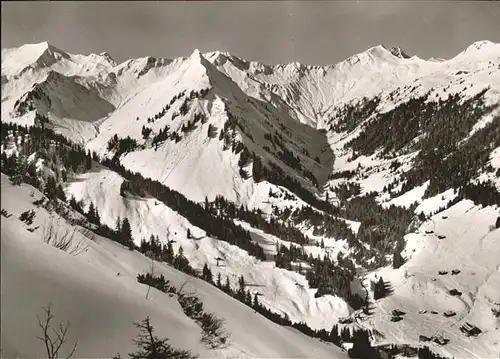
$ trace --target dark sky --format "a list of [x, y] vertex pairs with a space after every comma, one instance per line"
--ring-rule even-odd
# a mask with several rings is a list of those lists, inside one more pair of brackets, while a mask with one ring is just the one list
[[65, 51], [72, 53], [98, 53], [106, 51], [118, 62], [131, 58], [144, 56], [169, 57], [188, 56], [196, 47], [203, 52], [218, 50], [227, 51], [245, 58], [270, 64], [296, 61], [308, 64], [332, 64], [379, 44], [400, 46], [409, 54], [425, 58], [436, 57], [451, 58], [475, 41], [488, 39], [500, 43], [500, 2], [386, 1], [347, 1], [343, 2], [321, 1], [285, 2], [279, 1], [235, 2], [193, 2], [2, 2], [2, 47], [12, 47], [27, 43], [47, 41]]

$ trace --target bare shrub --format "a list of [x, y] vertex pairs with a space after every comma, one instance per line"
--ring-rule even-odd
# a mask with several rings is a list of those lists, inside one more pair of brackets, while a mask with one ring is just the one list
[[49, 244], [58, 249], [67, 252], [72, 255], [75, 256], [83, 252], [87, 251], [88, 247], [83, 240], [76, 241], [74, 237], [75, 237], [76, 229], [65, 226], [60, 226], [55, 224], [53, 218], [44, 227], [42, 238], [42, 241], [47, 244]]
[[[59, 358], [59, 353], [62, 348], [67, 342], [67, 332], [70, 326], [68, 321], [64, 324], [60, 323], [56, 328], [52, 327], [52, 320], [55, 318], [51, 311], [51, 304], [49, 303], [47, 307], [42, 307], [46, 317], [42, 320], [38, 315], [38, 324], [42, 332], [42, 336], [37, 336], [38, 339], [44, 343], [48, 359], [55, 359]], [[78, 343], [76, 340], [68, 356], [64, 357], [68, 359], [72, 357], [76, 349]]]

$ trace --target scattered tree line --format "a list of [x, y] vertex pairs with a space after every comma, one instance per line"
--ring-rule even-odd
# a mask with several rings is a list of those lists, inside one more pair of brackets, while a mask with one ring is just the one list
[[229, 219], [237, 219], [249, 223], [252, 227], [260, 229], [267, 233], [272, 234], [284, 240], [301, 244], [308, 244], [310, 241], [301, 231], [290, 225], [286, 226], [278, 220], [272, 217], [267, 221], [260, 209], [249, 210], [243, 206], [237, 207], [234, 203], [227, 200], [222, 196], [218, 195], [213, 202], [209, 203], [207, 199], [205, 201], [205, 210], [214, 215]]
[[40, 184], [35, 161], [28, 162], [27, 156], [36, 153], [38, 159], [44, 160], [46, 166], [50, 168], [58, 182], [61, 178], [64, 182], [70, 173], [82, 173], [91, 169], [92, 159], [96, 157], [96, 153], [87, 152], [78, 144], [71, 142], [63, 136], [56, 133], [49, 129], [32, 126], [28, 127], [10, 123], [1, 122], [1, 135], [4, 148], [11, 144], [16, 145], [17, 151], [9, 156], [4, 151], [0, 154], [0, 158], [3, 172], [12, 178], [16, 183], [16, 177], [20, 181], [27, 183], [39, 188]]
[[[356, 331], [353, 336], [348, 328], [340, 330], [338, 326], [334, 325], [331, 331], [311, 329], [306, 323], [300, 322], [292, 322], [287, 315], [282, 315], [266, 308], [259, 300], [259, 292], [251, 293], [243, 276], [238, 277], [238, 284], [237, 288], [232, 288], [228, 275], [223, 281], [220, 271], [215, 277], [206, 263], [199, 275], [189, 264], [187, 260], [184, 266], [178, 266], [174, 260], [168, 259], [182, 254], [182, 247], [179, 248], [179, 252], [176, 256], [171, 246], [171, 242], [167, 242], [169, 256], [162, 255], [162, 245], [157, 237], [151, 236], [148, 241], [143, 240], [139, 249], [140, 252], [154, 259], [162, 260], [166, 261], [177, 269], [185, 273], [199, 278], [213, 285], [232, 297], [240, 301], [268, 319], [282, 326], [290, 326], [309, 336], [333, 343], [339, 346], [344, 341], [352, 342], [356, 345], [366, 348], [365, 338], [368, 337], [368, 333], [364, 336], [356, 335]], [[173, 292], [174, 290], [163, 276], [155, 276], [151, 274], [138, 275], [138, 280], [142, 283], [150, 285], [164, 292]], [[339, 264], [354, 270], [353, 265], [347, 258], [342, 258], [339, 254]], [[367, 356], [362, 356], [358, 358], [370, 359], [373, 357]]]
[[356, 175], [356, 171], [352, 170], [343, 170], [343, 171], [331, 173], [328, 177], [329, 180], [342, 179], [342, 178], [349, 179], [355, 176]]
[[[178, 94], [173, 96], [169, 103], [164, 106], [160, 111], [151, 117], [147, 117], [147, 123], [153, 123], [157, 120], [160, 119], [165, 116], [166, 113], [176, 101], [184, 96], [186, 91], [184, 90]], [[136, 119], [139, 120], [139, 118]]]
[[[491, 151], [500, 145], [500, 116], [496, 116], [488, 123], [468, 137], [476, 123], [494, 109], [496, 105], [485, 105], [484, 95], [490, 88], [485, 88], [472, 97], [466, 98], [458, 94], [450, 95], [444, 100], [440, 98], [434, 101], [429, 101], [430, 92], [401, 104], [388, 112], [374, 115], [372, 119], [366, 122], [360, 135], [346, 144], [346, 148], [352, 149], [355, 155], [371, 155], [380, 149], [383, 156], [392, 156], [405, 149], [418, 152], [412, 168], [402, 176], [402, 190], [394, 196], [402, 194], [429, 180], [429, 185], [424, 196], [426, 198], [445, 191], [450, 188], [460, 189], [460, 198], [472, 199], [476, 204], [491, 205], [499, 202], [500, 194], [491, 182], [471, 183], [480, 170], [495, 171], [492, 167], [487, 165]], [[347, 110], [347, 113], [364, 113], [364, 117], [374, 110], [374, 100], [354, 105], [355, 109]], [[351, 130], [360, 123], [348, 118], [343, 129]]]
[[[467, 198], [484, 205], [488, 205], [500, 196], [494, 186], [487, 182], [480, 184], [481, 190], [476, 190], [473, 180], [478, 174], [480, 170], [493, 171], [487, 165], [491, 151], [500, 146], [500, 116], [496, 116], [492, 121], [476, 132], [460, 145], [459, 139], [451, 148], [450, 140], [433, 145], [429, 140], [422, 148], [416, 158], [414, 167], [404, 175], [405, 182], [402, 189], [403, 193], [429, 180], [429, 184], [424, 197], [429, 197], [445, 191], [450, 188], [462, 189], [461, 198]], [[456, 136], [450, 136], [454, 140]]]
[[[89, 153], [85, 154], [83, 149], [75, 146], [75, 151], [80, 150], [83, 161], [87, 164], [86, 168], [90, 167], [92, 159], [122, 175], [128, 181], [122, 191], [142, 189], [140, 195], [148, 194], [158, 199], [187, 219], [194, 225], [204, 229], [208, 236], [212, 236], [238, 246], [259, 259], [265, 260], [263, 248], [252, 242], [249, 233], [236, 224], [232, 220], [220, 215], [213, 215], [205, 210], [203, 206], [187, 199], [182, 194], [167, 187], [157, 181], [143, 178], [140, 174], [130, 172], [123, 167], [116, 156], [111, 159], [102, 160], [94, 153], [92, 158]], [[32, 140], [30, 150], [35, 151], [52, 139], [57, 140], [59, 145], [53, 146], [57, 149], [72, 145], [64, 136], [57, 135], [51, 130], [32, 127], [28, 128], [15, 125], [9, 125], [2, 123], [2, 135], [7, 134], [10, 130], [22, 133], [35, 133], [34, 139], [40, 139], [40, 141]], [[20, 172], [18, 162], [14, 156], [7, 157], [5, 153], [2, 153], [2, 170], [8, 175], [15, 175]], [[93, 210], [93, 205], [91, 203], [89, 221], [99, 226], [99, 231], [109, 237], [114, 237], [114, 230], [102, 225]], [[84, 212], [80, 205], [71, 199], [72, 207], [84, 215]], [[53, 191], [49, 185], [49, 193], [63, 193], [62, 188]]]
[[122, 166], [117, 159], [112, 160], [106, 159], [101, 163], [121, 175], [130, 182], [132, 188], [141, 188], [149, 195], [157, 199], [184, 217], [193, 225], [205, 230], [208, 236], [212, 236], [237, 246], [245, 250], [251, 255], [263, 260], [265, 258], [263, 249], [257, 244], [252, 242], [249, 232], [237, 225], [232, 220], [219, 216], [215, 216], [205, 210], [203, 206], [187, 199], [185, 196], [178, 192], [169, 188], [157, 181], [142, 177], [140, 173], [133, 173]]
[[[353, 198], [344, 203], [344, 207], [341, 213], [344, 217], [361, 222], [356, 238], [360, 243], [356, 248], [355, 259], [361, 261], [376, 256], [371, 266], [379, 266], [387, 264], [385, 257], [388, 253], [396, 256], [399, 261], [398, 265], [402, 264], [399, 256], [404, 247], [404, 236], [408, 231], [409, 226], [414, 216], [413, 213], [415, 206], [411, 206], [408, 209], [392, 205], [388, 208], [384, 208], [375, 201], [376, 193], [370, 193], [364, 196]], [[369, 245], [370, 249], [360, 244], [365, 243]], [[400, 254], [395, 254], [397, 249]], [[371, 265], [364, 263], [368, 267]]]
[[[267, 166], [263, 164], [262, 158], [254, 153], [252, 156], [252, 176], [255, 182], [257, 183], [265, 180], [276, 185], [285, 187], [295, 194], [301, 199], [310, 205], [320, 210], [330, 213], [335, 213], [335, 207], [329, 203], [320, 199], [311, 191], [302, 186], [298, 180], [294, 179], [285, 173], [280, 167], [270, 161]], [[312, 180], [314, 185], [318, 185], [317, 181]]]
[[107, 151], [114, 151], [114, 156], [118, 158], [124, 153], [132, 152], [139, 147], [137, 141], [129, 136], [125, 138], [119, 138], [116, 133], [107, 143]]

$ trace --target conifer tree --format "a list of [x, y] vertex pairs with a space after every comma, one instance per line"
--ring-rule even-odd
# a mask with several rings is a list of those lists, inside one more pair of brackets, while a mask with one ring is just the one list
[[120, 216], [118, 216], [116, 224], [116, 232], [121, 233], [121, 220]]
[[210, 269], [207, 264], [208, 263], [205, 263], [202, 272], [202, 279], [210, 283], [212, 283], [213, 279], [211, 270]]
[[48, 198], [52, 200], [58, 197], [58, 191], [57, 184], [55, 178], [51, 175], [49, 176], [48, 176], [46, 185], [45, 186], [45, 193]]
[[[189, 351], [174, 349], [168, 343], [168, 339], [161, 339], [154, 334], [154, 329], [148, 316], [139, 323], [133, 323], [139, 330], [138, 338], [133, 340], [134, 344], [137, 346], [137, 350], [129, 355], [131, 359], [161, 359], [165, 358], [188, 359], [198, 358]], [[119, 354], [113, 358], [120, 358]]]
[[251, 306], [252, 304], [252, 297], [250, 291], [251, 290], [247, 290], [245, 294], [245, 303]]
[[88, 151], [86, 155], [86, 159], [85, 163], [87, 171], [88, 170], [90, 170], [92, 166], [92, 159], [90, 151]]
[[95, 210], [93, 202], [90, 202], [89, 208], [87, 214], [88, 219], [90, 222], [95, 224], [96, 223], [96, 219]]
[[165, 259], [167, 263], [172, 263], [174, 259], [174, 252], [172, 244], [173, 243], [169, 240], [167, 243], [166, 248]]
[[69, 201], [69, 204], [71, 208], [79, 212], [81, 212], [81, 208], [75, 198], [75, 197], [72, 196]]
[[57, 189], [57, 198], [58, 198], [64, 202], [66, 202], [66, 196], [63, 188], [61, 184], [58, 184]]
[[96, 206], [95, 211], [95, 224], [99, 226], [101, 225], [99, 211], [98, 213], [98, 209]]
[[242, 274], [239, 278], [238, 282], [239, 286], [238, 292], [238, 296], [240, 299], [244, 299], [245, 297], [245, 280]]
[[224, 291], [227, 293], [231, 293], [231, 288], [230, 283], [229, 276], [226, 276], [226, 280], [224, 286]]
[[374, 298], [375, 300], [380, 299], [386, 296], [385, 283], [382, 277], [380, 277], [378, 281], [375, 283], [374, 288]]
[[174, 267], [175, 268], [186, 273], [191, 274], [193, 270], [192, 269], [187, 258], [183, 255], [184, 251], [182, 246], [180, 246], [177, 254], [174, 259], [173, 263]]
[[369, 336], [368, 332], [363, 330], [359, 330], [354, 333], [353, 340], [353, 347], [348, 351], [348, 355], [352, 358], [361, 358], [380, 359], [380, 356], [376, 350], [371, 347]]
[[394, 254], [393, 255], [393, 268], [396, 269], [401, 267], [405, 262], [405, 261], [401, 254], [399, 250], [395, 250]]
[[259, 308], [260, 304], [258, 298], [258, 293], [256, 293], [254, 294], [253, 303], [253, 307], [255, 308]]
[[338, 330], [338, 326], [336, 325], [334, 325], [331, 330], [329, 338], [331, 342], [338, 346], [340, 346], [341, 340]]
[[128, 218], [124, 218], [122, 224], [121, 223], [121, 228], [119, 236], [120, 238], [120, 242], [124, 245], [129, 247], [129, 249], [133, 249], [134, 244], [133, 241], [131, 227]]

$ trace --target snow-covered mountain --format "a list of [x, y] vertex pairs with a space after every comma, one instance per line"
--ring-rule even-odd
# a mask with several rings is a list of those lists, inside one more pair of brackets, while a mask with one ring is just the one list
[[[332, 152], [327, 145], [327, 136], [297, 122], [303, 123], [318, 129], [327, 129], [337, 109], [358, 99], [380, 97], [377, 111], [384, 112], [409, 99], [430, 92], [429, 97], [445, 98], [450, 94], [460, 93], [470, 97], [489, 85], [490, 89], [484, 95], [487, 101], [496, 102], [500, 95], [500, 79], [498, 75], [500, 56], [499, 44], [484, 41], [473, 44], [453, 59], [436, 63], [415, 57], [400, 56], [382, 46], [374, 47], [333, 66], [306, 66], [298, 63], [270, 66], [244, 60], [230, 54], [217, 52], [205, 54], [195, 51], [190, 57], [171, 60], [148, 57], [132, 60], [116, 65], [108, 55], [70, 55], [47, 43], [23, 46], [2, 51], [2, 118], [25, 123], [34, 123], [33, 109], [48, 117], [62, 134], [87, 144], [87, 148], [105, 155], [108, 141], [115, 133], [120, 138], [131, 137], [145, 148], [126, 154], [122, 160], [123, 165], [156, 179], [198, 201], [220, 194], [245, 205], [257, 201], [255, 187], [241, 180], [233, 153], [224, 150], [224, 146], [206, 136], [209, 126], [214, 126], [214, 136], [221, 136], [221, 130], [229, 120], [231, 130], [224, 132], [228, 143], [243, 142], [248, 149], [281, 167], [286, 172], [294, 171], [289, 164], [300, 162], [302, 169], [293, 174], [306, 186], [311, 185], [311, 172], [321, 188], [332, 169]], [[180, 142], [167, 141], [153, 147], [140, 133], [144, 126], [151, 130], [150, 138], [167, 128], [170, 134], [181, 134]], [[182, 133], [182, 129], [195, 114], [202, 114], [205, 121]], [[280, 136], [278, 145], [266, 142], [266, 136]], [[178, 116], [179, 108], [187, 101], [186, 114]], [[212, 181], [197, 181], [209, 172]], [[202, 98], [192, 93], [208, 90]], [[283, 152], [283, 147], [292, 152], [292, 157]]]
[[[352, 315], [354, 328], [373, 330], [372, 345], [396, 344], [421, 345], [418, 339], [433, 327], [451, 339], [447, 346], [427, 342], [436, 352], [457, 357], [488, 357], [499, 350], [497, 317], [492, 314], [500, 301], [500, 292], [494, 288], [499, 273], [498, 230], [494, 223], [499, 214], [500, 166], [500, 44], [480, 40], [450, 59], [420, 59], [397, 47], [376, 46], [332, 66], [312, 66], [296, 63], [269, 65], [248, 61], [230, 53], [194, 51], [189, 57], [172, 59], [147, 57], [116, 63], [109, 54], [71, 55], [45, 42], [2, 50], [2, 121], [54, 130], [93, 153], [102, 163], [83, 170], [63, 168], [70, 176], [62, 180], [66, 196], [98, 209], [101, 223], [114, 229], [118, 219], [128, 218], [136, 244], [154, 234], [176, 242], [196, 269], [206, 264], [223, 275], [242, 276], [258, 286], [265, 306], [316, 329], [330, 329], [342, 317]], [[211, 216], [226, 216], [249, 232], [253, 242], [263, 247], [267, 260], [258, 260], [240, 247], [222, 241], [188, 214], [153, 196], [151, 187], [141, 190], [132, 172], [153, 180], [196, 203], [213, 204]], [[352, 259], [357, 269], [347, 294], [334, 290], [326, 295], [317, 296], [318, 283], [296, 271], [299, 261], [306, 271], [322, 273], [314, 257], [343, 266], [337, 256]], [[25, 146], [36, 135], [9, 128], [2, 146], [2, 153], [30, 155], [59, 178], [60, 163], [36, 147]], [[365, 297], [365, 286], [378, 275], [390, 280], [394, 294], [376, 301], [373, 313], [367, 317], [352, 309], [351, 293]], [[282, 254], [291, 260], [290, 267], [268, 260], [277, 254], [277, 246], [296, 247], [295, 241], [305, 254]], [[464, 336], [459, 329], [467, 320], [482, 328], [484, 333], [474, 340]], [[440, 311], [451, 308], [459, 314], [452, 320], [417, 312], [433, 308]], [[461, 266], [461, 277], [436, 280], [437, 272]], [[389, 313], [396, 308], [408, 313], [403, 322], [392, 322]], [[219, 196], [241, 209], [238, 213], [222, 210]], [[464, 293], [460, 300], [445, 293], [453, 286]], [[407, 263], [390, 266], [401, 254]], [[214, 258], [224, 258], [226, 267], [218, 267]], [[253, 210], [255, 218], [240, 213]]]

